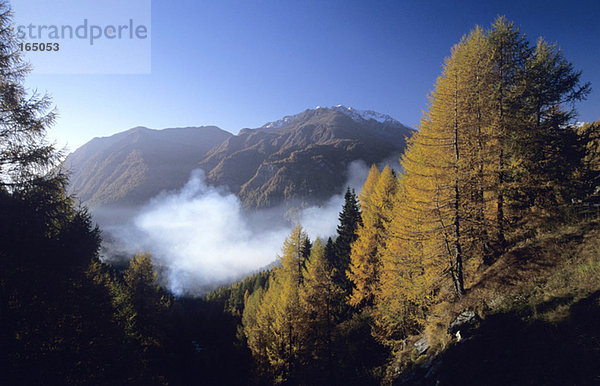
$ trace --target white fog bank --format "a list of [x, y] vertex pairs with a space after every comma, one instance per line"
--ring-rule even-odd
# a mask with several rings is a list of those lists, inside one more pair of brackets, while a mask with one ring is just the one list
[[[323, 205], [310, 207], [299, 211], [292, 220], [273, 221], [273, 210], [253, 212], [251, 224], [237, 196], [222, 189], [206, 185], [202, 170], [196, 170], [183, 188], [175, 193], [164, 193], [151, 200], [127, 225], [107, 228], [108, 232], [130, 251], [149, 251], [160, 268], [164, 283], [176, 295], [199, 294], [216, 285], [228, 282], [265, 267], [275, 261], [286, 238], [295, 224], [300, 223], [313, 241], [317, 237], [326, 238], [335, 234], [339, 214], [343, 204], [343, 192], [333, 196]], [[363, 161], [354, 161], [348, 167], [348, 182], [343, 187], [349, 186], [359, 191], [367, 176], [368, 168]]]

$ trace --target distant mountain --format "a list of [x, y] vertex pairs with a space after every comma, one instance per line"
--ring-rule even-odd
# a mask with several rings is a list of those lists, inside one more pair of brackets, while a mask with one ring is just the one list
[[173, 128], [161, 130], [154, 130], [143, 127], [138, 127], [107, 137], [93, 139], [69, 155], [64, 164], [71, 172], [69, 191], [77, 195], [81, 201], [93, 209], [105, 205], [123, 206], [136, 205], [145, 202], [162, 191], [180, 187], [189, 179], [191, 171], [196, 169], [209, 150], [233, 135], [214, 126]]
[[343, 189], [349, 163], [359, 159], [369, 163], [377, 163], [393, 156], [399, 156], [405, 145], [405, 139], [413, 131], [389, 116], [371, 111], [361, 111], [342, 106], [337, 107], [309, 109], [296, 115], [288, 116], [255, 129], [243, 129], [235, 136], [214, 126], [155, 130], [139, 127], [104, 138], [96, 138], [81, 147], [67, 157], [66, 166], [72, 170], [70, 190], [92, 208], [138, 206], [164, 190], [173, 190], [182, 187], [188, 179], [192, 170], [199, 168], [204, 169], [209, 183], [216, 186], [225, 186], [239, 196], [246, 208], [264, 208], [287, 202], [318, 203]]
[[237, 193], [246, 207], [253, 208], [269, 207], [286, 201], [295, 200], [317, 203], [340, 191], [347, 178], [346, 171], [348, 164], [354, 160], [361, 159], [369, 164], [379, 162], [394, 155], [399, 155], [405, 144], [405, 138], [411, 134], [412, 130], [389, 116], [370, 111], [361, 111], [342, 106], [310, 109], [296, 115], [288, 116], [255, 129], [244, 129], [236, 136], [232, 136], [210, 151], [200, 165], [206, 171], [210, 184], [228, 186], [230, 190]]

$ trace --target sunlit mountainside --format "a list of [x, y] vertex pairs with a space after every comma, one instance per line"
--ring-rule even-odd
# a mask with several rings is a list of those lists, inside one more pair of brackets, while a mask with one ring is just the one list
[[192, 170], [199, 168], [205, 172], [209, 184], [216, 186], [223, 186], [238, 195], [246, 208], [266, 208], [292, 200], [313, 204], [321, 202], [342, 190], [347, 177], [347, 167], [353, 160], [363, 160], [368, 164], [380, 162], [388, 158], [399, 156], [412, 130], [390, 117], [375, 112], [364, 112], [341, 106], [311, 109], [255, 129], [242, 129], [238, 135], [232, 135], [214, 126], [155, 130], [139, 127], [108, 137], [93, 139], [68, 156], [65, 166], [72, 171], [70, 190], [91, 208], [139, 206], [161, 192], [181, 188], [189, 178]]

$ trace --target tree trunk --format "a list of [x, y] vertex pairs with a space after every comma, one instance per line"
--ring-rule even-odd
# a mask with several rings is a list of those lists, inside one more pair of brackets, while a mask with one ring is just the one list
[[465, 294], [464, 287], [463, 272], [462, 251], [460, 237], [460, 215], [459, 211], [460, 207], [459, 171], [459, 158], [460, 160], [458, 137], [458, 85], [457, 74], [455, 74], [454, 127], [454, 142], [455, 164], [454, 189], [454, 243], [454, 272], [455, 270], [454, 281], [455, 289], [458, 296], [461, 297]]

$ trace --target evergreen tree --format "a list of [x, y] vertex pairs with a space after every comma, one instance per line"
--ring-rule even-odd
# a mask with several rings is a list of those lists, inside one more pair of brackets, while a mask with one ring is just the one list
[[351, 283], [345, 275], [349, 268], [352, 243], [356, 242], [357, 236], [357, 231], [358, 227], [361, 223], [361, 214], [355, 192], [348, 187], [344, 197], [344, 204], [342, 210], [339, 215], [339, 224], [337, 227], [337, 236], [334, 245], [334, 259], [328, 260], [332, 268], [335, 269], [334, 276], [334, 281], [346, 294], [350, 294], [351, 290]]
[[304, 241], [302, 246], [301, 247], [300, 251], [302, 259], [302, 267], [304, 268], [308, 259], [310, 257], [313, 245], [312, 244], [309, 238], [307, 237]]
[[329, 237], [326, 244], [325, 245], [324, 252], [325, 258], [331, 268], [333, 266], [332, 262], [336, 259], [335, 250], [335, 245], [331, 237]]
[[2, 1], [0, 5], [0, 146], [0, 188], [7, 189], [11, 191], [28, 188], [37, 185], [47, 185], [50, 181], [55, 180], [64, 186], [66, 178], [63, 174], [55, 172], [50, 173], [57, 165], [60, 155], [45, 139], [46, 130], [53, 124], [56, 115], [54, 111], [50, 111], [51, 101], [48, 96], [30, 95], [24, 85], [26, 75], [30, 72], [30, 67], [24, 60], [12, 27], [12, 14], [8, 2]]
[[123, 274], [125, 295], [128, 303], [132, 305], [133, 314], [128, 316], [134, 320], [136, 332], [143, 345], [160, 345], [163, 338], [161, 334], [158, 324], [169, 306], [170, 300], [164, 292], [157, 282], [157, 275], [154, 270], [152, 260], [150, 254], [146, 253], [138, 253], [135, 257], [130, 260], [129, 266]]

